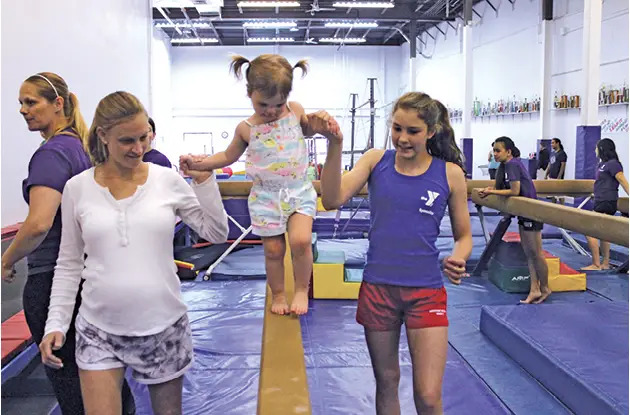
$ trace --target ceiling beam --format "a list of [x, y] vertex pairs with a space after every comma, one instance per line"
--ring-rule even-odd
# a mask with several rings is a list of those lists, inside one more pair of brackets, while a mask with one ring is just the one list
[[[381, 14], [381, 10], [367, 9], [353, 9], [350, 15], [340, 13], [343, 9], [338, 12], [318, 12], [312, 16], [308, 16], [302, 11], [287, 11], [283, 10], [273, 17], [282, 19], [305, 20], [337, 20], [360, 19], [384, 21], [408, 21], [413, 19], [419, 22], [436, 23], [447, 21], [455, 21], [454, 17], [447, 18], [443, 17], [428, 16], [407, 11], [402, 8], [400, 9], [389, 9], [385, 14]], [[235, 20], [262, 19], [270, 19], [269, 12], [259, 11], [245, 11], [242, 15], [237, 11], [223, 9], [220, 19], [224, 21]]]
[[220, 35], [216, 29], [211, 20], [209, 23], [211, 28], [213, 31], [216, 37], [217, 38], [220, 45], [223, 45], [223, 43], [222, 39]]

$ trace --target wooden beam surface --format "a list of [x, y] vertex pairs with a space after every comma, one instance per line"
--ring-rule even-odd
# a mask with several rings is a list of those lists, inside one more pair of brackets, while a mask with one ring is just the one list
[[[281, 316], [270, 312], [272, 294], [269, 286], [267, 286], [263, 333], [259, 383], [257, 414], [262, 415], [294, 414], [311, 415], [311, 409], [304, 357], [300, 319], [295, 316]], [[285, 269], [285, 291], [290, 305], [294, 290], [294, 280], [290, 249], [287, 241], [287, 246], [284, 263]]]
[[629, 246], [629, 223], [628, 218], [606, 215], [584, 210], [522, 197], [506, 197], [491, 195], [484, 198], [480, 197], [478, 191], [474, 190], [472, 194], [472, 201], [477, 204], [495, 209], [512, 215], [521, 216], [565, 229], [580, 233], [627, 247]]
[[[594, 180], [535, 180], [534, 184], [538, 193], [542, 196], [552, 195], [561, 196], [587, 196], [593, 193]], [[220, 192], [223, 197], [247, 197], [251, 189], [252, 185], [252, 181], [218, 181]], [[490, 180], [467, 180], [468, 194], [475, 188], [483, 188], [494, 185], [494, 181]], [[312, 182], [319, 196], [321, 192], [320, 180]], [[368, 190], [365, 185], [356, 196], [368, 196]]]
[[618, 199], [617, 207], [620, 212], [625, 214], [627, 215], [628, 214], [629, 204], [629, 199], [628, 197], [624, 197]]

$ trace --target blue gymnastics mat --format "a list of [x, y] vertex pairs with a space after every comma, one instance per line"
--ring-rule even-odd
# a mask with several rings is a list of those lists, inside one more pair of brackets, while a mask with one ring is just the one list
[[[356, 301], [345, 301], [313, 300], [308, 314], [301, 318], [302, 333], [309, 388], [313, 415], [369, 414], [374, 412], [375, 383], [369, 355], [362, 327], [355, 321]], [[511, 414], [508, 409], [450, 344], [449, 344], [443, 386], [443, 404], [445, 413], [450, 415], [467, 414]], [[411, 367], [411, 361], [404, 328], [403, 327], [400, 342], [400, 367], [401, 371], [399, 396], [402, 414], [416, 413], [413, 398], [413, 381]]]
[[573, 304], [556, 304], [505, 306], [483, 306], [480, 319], [480, 331], [540, 382], [562, 402], [576, 414], [628, 414], [628, 303], [601, 301], [591, 303]]

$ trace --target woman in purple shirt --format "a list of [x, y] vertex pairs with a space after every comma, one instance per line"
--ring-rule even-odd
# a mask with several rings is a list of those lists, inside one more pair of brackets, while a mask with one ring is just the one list
[[[42, 72], [26, 78], [19, 90], [20, 113], [24, 118], [30, 131], [38, 131], [45, 140], [32, 156], [28, 168], [28, 176], [23, 182], [23, 196], [29, 207], [28, 214], [15, 238], [2, 257], [2, 280], [12, 282], [15, 276], [14, 265], [26, 256], [28, 264], [28, 275], [23, 294], [24, 313], [35, 344], [41, 343], [47, 317], [54, 270], [59, 251], [62, 226], [60, 212], [61, 197], [66, 182], [75, 175], [91, 167], [91, 162], [83, 146], [88, 130], [79, 108], [77, 97], [69, 91], [67, 84], [60, 76], [49, 72]], [[82, 415], [84, 411], [77, 367], [74, 359], [75, 347], [73, 323], [65, 345], [55, 352], [67, 362], [63, 368], [56, 370], [46, 367], [46, 374], [52, 384], [63, 415]], [[135, 413], [135, 403], [127, 385], [123, 397], [129, 410], [124, 413]], [[81, 301], [79, 292], [74, 316]]]
[[[596, 180], [594, 186], [594, 211], [602, 214], [615, 215], [617, 207], [619, 183], [628, 195], [628, 183], [624, 175], [622, 166], [619, 161], [614, 142], [608, 138], [603, 138], [597, 144], [596, 149], [596, 153], [601, 162], [599, 164], [596, 173]], [[592, 255], [592, 265], [582, 268], [583, 271], [605, 270], [610, 268], [609, 258], [610, 254], [610, 243], [606, 241], [601, 240], [599, 244], [597, 238], [587, 237], [588, 244]], [[603, 259], [600, 263], [600, 246]]]
[[[494, 154], [496, 161], [502, 163], [497, 173], [495, 186], [480, 190], [480, 196], [485, 197], [491, 194], [503, 196], [518, 196], [536, 199], [537, 195], [533, 182], [526, 168], [519, 160], [520, 151], [509, 137], [502, 136], [496, 139], [494, 143]], [[528, 297], [521, 303], [541, 303], [552, 293], [548, 285], [548, 269], [542, 248], [542, 235], [543, 223], [519, 216], [518, 221], [522, 247], [527, 258], [530, 275], [530, 291]]]
[[[162, 153], [157, 150], [150, 148], [143, 156], [143, 162], [149, 162], [169, 168], [172, 168], [172, 165], [167, 157]], [[152, 135], [151, 142], [155, 139], [156, 129], [155, 123], [153, 119], [149, 117], [148, 121], [152, 131], [151, 130]]]

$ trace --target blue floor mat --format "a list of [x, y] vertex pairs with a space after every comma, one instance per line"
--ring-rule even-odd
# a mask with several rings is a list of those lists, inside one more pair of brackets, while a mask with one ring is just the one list
[[569, 410], [551, 394], [535, 379], [479, 331], [479, 319], [481, 310], [481, 306], [461, 308], [449, 307], [449, 342], [461, 356], [514, 414], [520, 415], [539, 414], [572, 414]]
[[258, 277], [264, 277], [266, 273], [265, 271], [264, 254], [262, 245], [257, 245], [250, 248], [231, 253], [213, 270], [212, 279], [217, 280], [221, 280], [226, 279], [225, 276]]
[[[470, 277], [464, 279], [460, 285], [451, 284], [445, 280], [445, 286], [447, 291], [449, 308], [452, 307], [456, 308], [487, 305], [514, 305], [518, 304], [520, 300], [525, 298], [527, 295], [503, 292], [485, 277]], [[582, 292], [577, 291], [573, 292], [563, 292], [553, 293], [546, 302], [551, 304], [560, 303], [581, 303], [604, 302], [608, 301], [607, 299], [588, 291]]]
[[587, 276], [587, 286], [588, 290], [613, 301], [629, 302], [629, 287], [628, 274], [610, 273], [589, 273]]
[[628, 303], [603, 301], [587, 304], [574, 305], [566, 304], [545, 304], [537, 306], [482, 306], [480, 326], [481, 331], [539, 381], [576, 414], [628, 414]]
[[[261, 343], [266, 290], [265, 281], [229, 281], [227, 282], [187, 282], [182, 285], [182, 295], [189, 308], [189, 315], [192, 331], [195, 357], [192, 368], [184, 375], [183, 414], [190, 415], [221, 414], [248, 415], [256, 413]], [[147, 387], [130, 380], [130, 384], [136, 399], [137, 415], [148, 415], [152, 414]]]
[[[355, 322], [356, 301], [336, 301], [314, 300], [309, 313], [301, 319], [304, 346], [311, 401], [314, 415], [352, 414], [373, 413], [375, 387], [371, 365], [362, 327]], [[453, 348], [449, 347], [445, 372], [443, 390], [444, 413], [453, 414], [469, 414], [473, 413], [494, 414], [509, 414], [510, 412], [465, 362]], [[401, 380], [400, 389], [401, 413], [406, 414], [415, 413], [413, 397], [411, 366], [406, 337], [403, 330], [400, 347]]]

